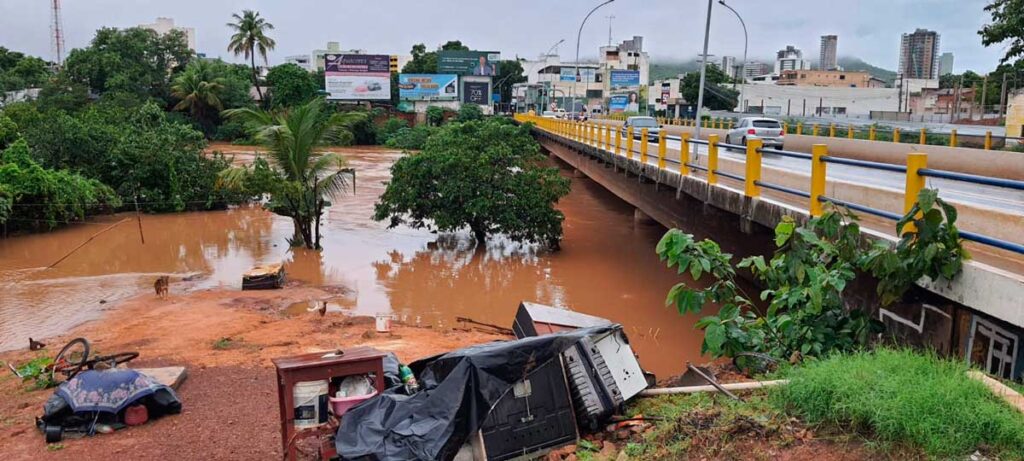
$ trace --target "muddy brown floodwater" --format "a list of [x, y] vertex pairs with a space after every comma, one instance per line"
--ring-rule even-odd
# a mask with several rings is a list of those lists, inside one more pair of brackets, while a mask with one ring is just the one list
[[362, 149], [344, 151], [358, 174], [357, 192], [335, 200], [324, 225], [323, 252], [289, 251], [285, 239], [291, 232], [291, 222], [253, 206], [217, 212], [201, 212], [143, 216], [144, 245], [134, 222], [124, 223], [104, 233], [55, 267], [46, 268], [74, 247], [124, 216], [110, 216], [49, 233], [15, 237], [0, 241], [0, 351], [23, 346], [27, 338], [54, 335], [84, 321], [96, 318], [116, 301], [150, 290], [158, 275], [171, 275], [171, 292], [183, 290], [180, 280], [189, 276], [199, 280], [187, 285], [198, 289], [215, 287], [240, 288], [240, 273], [259, 263], [284, 261], [289, 278], [320, 286], [348, 287], [347, 294], [329, 300], [331, 308], [359, 314], [392, 313], [410, 323], [455, 326], [455, 317], [469, 317], [481, 322], [510, 326], [519, 301], [531, 300], [601, 316], [623, 324], [644, 366], [662, 376], [681, 372], [686, 360], [698, 360], [702, 333], [692, 328], [698, 316], [682, 316], [664, 304], [666, 292], [681, 278], [661, 264], [653, 248], [665, 229], [656, 224], [634, 224], [631, 207], [588, 179], [573, 179], [572, 191], [558, 206], [565, 214], [563, 250], [553, 254], [498, 239], [482, 251], [475, 251], [468, 235], [439, 235], [407, 228], [388, 229], [370, 218], [375, 200], [383, 190], [390, 166], [401, 154], [383, 150]]

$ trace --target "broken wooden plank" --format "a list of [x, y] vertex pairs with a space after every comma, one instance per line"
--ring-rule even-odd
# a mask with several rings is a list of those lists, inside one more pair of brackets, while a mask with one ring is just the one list
[[968, 376], [983, 383], [996, 395], [1000, 397], [1017, 410], [1024, 413], [1024, 396], [1013, 389], [977, 370], [968, 371]]
[[187, 372], [185, 367], [177, 366], [171, 367], [149, 368], [138, 368], [134, 370], [147, 375], [153, 378], [158, 382], [171, 388], [177, 390], [181, 384], [187, 377]]

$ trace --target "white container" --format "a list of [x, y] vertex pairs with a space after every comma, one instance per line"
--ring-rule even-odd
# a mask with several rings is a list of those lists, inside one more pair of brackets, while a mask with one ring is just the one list
[[379, 333], [387, 333], [391, 331], [391, 322], [392, 316], [389, 314], [376, 314], [376, 331]]
[[293, 391], [294, 407], [294, 424], [297, 429], [314, 428], [326, 422], [327, 412], [328, 380], [295, 383]]

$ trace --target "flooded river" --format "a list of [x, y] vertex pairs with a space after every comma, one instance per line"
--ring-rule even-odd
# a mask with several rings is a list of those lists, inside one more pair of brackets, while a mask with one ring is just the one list
[[49, 233], [0, 240], [0, 350], [23, 347], [28, 336], [41, 337], [60, 333], [81, 322], [98, 317], [113, 302], [143, 292], [152, 292], [152, 283], [158, 275], [172, 274], [172, 293], [181, 278], [195, 276], [198, 288], [240, 288], [240, 273], [259, 263], [285, 261], [288, 277], [313, 284], [348, 287], [350, 294], [333, 300], [332, 307], [358, 314], [393, 313], [408, 322], [452, 326], [457, 316], [509, 327], [519, 301], [526, 300], [566, 307], [623, 323], [644, 365], [662, 376], [681, 371], [686, 360], [698, 360], [702, 334], [692, 328], [697, 316], [682, 317], [664, 303], [666, 292], [679, 278], [659, 261], [653, 248], [665, 229], [655, 224], [634, 224], [632, 208], [587, 179], [573, 179], [572, 192], [558, 205], [566, 216], [562, 251], [550, 254], [507, 242], [495, 241], [484, 251], [475, 251], [469, 235], [441, 236], [407, 228], [388, 229], [369, 218], [397, 152], [363, 150], [347, 153], [359, 176], [357, 193], [335, 200], [324, 225], [323, 252], [289, 251], [285, 240], [293, 231], [290, 221], [254, 207], [224, 211], [142, 216], [145, 244], [141, 244], [137, 223], [127, 221], [100, 235], [55, 267], [45, 268], [96, 233], [127, 216], [112, 216]]

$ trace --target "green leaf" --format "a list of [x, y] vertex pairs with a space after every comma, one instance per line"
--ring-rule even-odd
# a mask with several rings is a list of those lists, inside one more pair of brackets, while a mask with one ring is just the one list
[[714, 323], [707, 326], [705, 330], [705, 335], [704, 342], [709, 352], [716, 356], [721, 355], [722, 351], [722, 347], [726, 340], [726, 331], [724, 326], [720, 323]]
[[796, 225], [792, 220], [784, 220], [778, 224], [775, 229], [775, 243], [777, 247], [781, 247], [789, 240], [792, 235]]
[[917, 201], [920, 205], [921, 210], [925, 213], [928, 213], [932, 208], [937, 198], [938, 194], [938, 190], [925, 188], [920, 190]]

